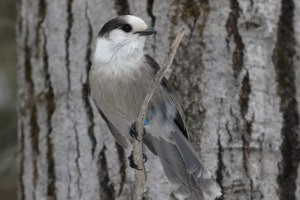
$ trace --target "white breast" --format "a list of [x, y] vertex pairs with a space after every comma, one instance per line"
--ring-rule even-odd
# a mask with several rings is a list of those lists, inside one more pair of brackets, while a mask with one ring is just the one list
[[[149, 84], [151, 79], [147, 79], [144, 75], [140, 65], [131, 66], [132, 68], [129, 74], [128, 71], [113, 73], [109, 70], [99, 66], [95, 65], [92, 68], [90, 74], [90, 81], [91, 95], [97, 107], [99, 107], [107, 118], [122, 132], [128, 133], [130, 127], [132, 123], [137, 117], [137, 113], [140, 106], [141, 101]], [[105, 66], [108, 67], [116, 67], [114, 66]], [[124, 67], [126, 67], [126, 63], [124, 63]]]

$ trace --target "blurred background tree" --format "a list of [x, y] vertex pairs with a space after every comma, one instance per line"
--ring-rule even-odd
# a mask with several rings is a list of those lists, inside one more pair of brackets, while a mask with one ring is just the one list
[[15, 85], [16, 76], [15, 72], [16, 66], [16, 46], [15, 44], [16, 8], [14, 0], [1, 0], [0, 13], [0, 85], [0, 198], [10, 200], [16, 199], [16, 158], [17, 150], [16, 152], [17, 137], [16, 114], [16, 83]]

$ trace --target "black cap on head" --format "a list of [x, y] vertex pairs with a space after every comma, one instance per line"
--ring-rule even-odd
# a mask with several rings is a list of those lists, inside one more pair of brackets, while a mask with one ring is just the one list
[[109, 36], [110, 32], [116, 29], [119, 29], [127, 33], [139, 34], [141, 36], [147, 36], [156, 34], [156, 30], [152, 28], [148, 28], [147, 24], [140, 18], [135, 16], [127, 15], [123, 15], [125, 16], [119, 16], [109, 21], [103, 26], [98, 35], [100, 37], [105, 37]]
[[118, 28], [122, 28], [121, 27], [128, 24], [124, 18], [125, 17], [120, 16], [118, 17], [117, 17], [111, 20], [104, 24], [104, 25], [100, 31], [98, 35], [100, 37], [104, 36], [104, 35], [108, 34], [113, 30]]

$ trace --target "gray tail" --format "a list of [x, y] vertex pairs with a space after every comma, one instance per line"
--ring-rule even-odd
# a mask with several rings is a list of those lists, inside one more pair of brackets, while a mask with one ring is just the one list
[[163, 166], [165, 173], [169, 180], [175, 187], [174, 189], [176, 190], [175, 194], [178, 198], [188, 200], [203, 200], [214, 199], [217, 197], [221, 196], [221, 190], [219, 186], [212, 176], [210, 172], [204, 165], [202, 161], [198, 157], [190, 145], [185, 137], [181, 134], [179, 130], [177, 130], [172, 133], [173, 141], [170, 142], [163, 139], [158, 139], [148, 135], [147, 140], [151, 140], [153, 146], [155, 150], [155, 152], [159, 157]]

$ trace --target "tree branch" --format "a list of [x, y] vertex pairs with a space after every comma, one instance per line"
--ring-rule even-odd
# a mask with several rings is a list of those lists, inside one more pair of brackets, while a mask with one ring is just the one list
[[181, 28], [180, 32], [177, 35], [169, 51], [168, 55], [164, 61], [163, 64], [156, 74], [154, 78], [142, 103], [138, 115], [138, 119], [136, 123], [135, 122], [135, 127], [138, 132], [138, 140], [134, 140], [133, 145], [133, 156], [134, 162], [140, 170], [135, 170], [134, 192], [133, 197], [134, 200], [142, 200], [144, 189], [145, 182], [146, 178], [146, 174], [143, 161], [143, 130], [144, 128], [143, 123], [146, 116], [146, 112], [148, 108], [149, 103], [156, 90], [160, 84], [164, 76], [166, 71], [171, 65], [175, 56], [178, 47], [183, 37], [184, 33], [184, 28]]

